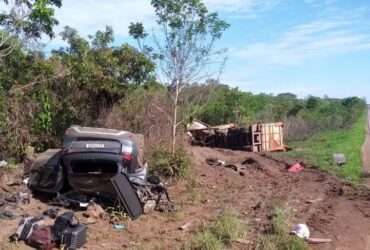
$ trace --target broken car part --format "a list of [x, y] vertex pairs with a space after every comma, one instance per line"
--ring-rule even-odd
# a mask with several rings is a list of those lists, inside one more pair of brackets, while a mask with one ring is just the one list
[[33, 163], [30, 168], [29, 178], [28, 183], [30, 188], [33, 190], [50, 193], [56, 193], [60, 191], [63, 187], [65, 181], [63, 173], [63, 168], [61, 165], [61, 158], [63, 154], [62, 149], [48, 149], [46, 152], [40, 153]]
[[136, 219], [141, 215], [143, 214], [143, 208], [140, 201], [138, 196], [126, 175], [121, 173], [122, 174], [118, 174], [111, 178], [111, 182], [117, 194], [117, 196], [120, 202], [124, 207], [126, 210], [128, 214], [132, 219]]

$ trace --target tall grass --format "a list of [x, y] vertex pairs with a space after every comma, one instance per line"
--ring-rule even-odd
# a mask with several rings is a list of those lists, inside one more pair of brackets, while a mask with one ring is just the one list
[[270, 232], [267, 234], [261, 236], [258, 241], [256, 249], [259, 250], [308, 250], [307, 244], [301, 239], [295, 236], [289, 235], [289, 224], [288, 210], [278, 207], [273, 209]]
[[[294, 150], [283, 154], [296, 158], [303, 159], [314, 166], [316, 166], [321, 169], [338, 175], [349, 181], [356, 183], [360, 180], [362, 172], [362, 148], [365, 138], [365, 133], [366, 116], [365, 112], [351, 128], [322, 132], [313, 136], [307, 140], [301, 141], [291, 142], [290, 145]], [[343, 153], [346, 157], [347, 163], [340, 167], [335, 164], [333, 160], [333, 153]]]
[[189, 245], [185, 245], [183, 249], [194, 250], [220, 250], [230, 246], [232, 242], [238, 239], [245, 237], [247, 227], [245, 223], [242, 223], [236, 215], [227, 213], [221, 215], [210, 225], [205, 227], [199, 232], [194, 236]]

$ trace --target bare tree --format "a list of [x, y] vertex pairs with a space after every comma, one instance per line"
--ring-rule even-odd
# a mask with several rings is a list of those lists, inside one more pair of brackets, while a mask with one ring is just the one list
[[159, 70], [158, 79], [168, 86], [168, 90], [173, 101], [172, 128], [172, 152], [175, 152], [177, 127], [183, 122], [178, 120], [178, 111], [179, 97], [185, 86], [208, 78], [220, 71], [220, 67], [224, 65], [225, 60], [223, 56], [225, 49], [215, 49], [215, 42], [221, 38], [222, 34], [229, 26], [226, 22], [220, 19], [216, 13], [209, 13], [204, 3], [200, 0], [180, 0], [176, 1], [168, 0], [152, 0], [152, 4], [155, 10], [159, 27], [158, 32], [153, 32], [153, 47], [143, 45], [143, 41], [147, 36], [142, 23], [131, 23], [129, 28], [131, 36], [137, 40], [141, 49], [152, 56], [157, 62]]

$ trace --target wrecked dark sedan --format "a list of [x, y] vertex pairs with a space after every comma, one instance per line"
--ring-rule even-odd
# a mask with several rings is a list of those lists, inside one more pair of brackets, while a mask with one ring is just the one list
[[51, 151], [47, 154], [41, 154], [42, 163], [38, 158], [31, 168], [29, 184], [32, 189], [45, 192], [57, 193], [64, 187], [69, 186], [76, 191], [89, 194], [109, 197], [113, 197], [116, 195], [111, 183], [110, 179], [118, 173], [124, 173], [130, 178], [144, 179], [146, 174], [146, 168], [143, 163], [142, 153], [143, 143], [143, 136], [124, 131], [110, 129], [73, 126], [66, 130], [63, 140], [63, 149]]

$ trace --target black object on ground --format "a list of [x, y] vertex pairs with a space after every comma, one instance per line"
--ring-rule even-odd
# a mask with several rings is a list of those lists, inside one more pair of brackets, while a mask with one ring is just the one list
[[76, 225], [67, 227], [63, 232], [61, 240], [61, 245], [65, 246], [66, 249], [70, 250], [74, 250], [83, 247], [83, 246], [87, 241], [87, 226], [82, 224], [78, 224]]
[[126, 175], [122, 173], [123, 174], [118, 174], [111, 178], [111, 181], [117, 194], [119, 200], [126, 210], [128, 214], [132, 219], [136, 219], [141, 215], [143, 214], [143, 208], [141, 204], [140, 200], [137, 194], [131, 184]]
[[23, 241], [27, 240], [32, 233], [33, 229], [39, 225], [42, 224], [42, 217], [34, 217], [30, 216], [22, 219], [19, 223], [17, 228], [16, 233], [11, 236], [10, 235], [10, 240], [12, 241], [25, 240]]
[[64, 246], [66, 250], [67, 249], [72, 250], [77, 249], [81, 247], [86, 243], [87, 239], [87, 226], [79, 223], [73, 212], [69, 211], [57, 217], [53, 226], [52, 229], [57, 243]]
[[60, 242], [64, 231], [66, 229], [72, 225], [76, 225], [76, 223], [74, 223], [74, 213], [70, 211], [68, 211], [57, 217], [54, 223], [53, 228], [53, 232], [58, 242]]
[[[87, 195], [76, 192], [72, 190], [72, 191], [63, 194], [59, 194], [48, 204], [56, 206], [61, 206], [67, 208], [79, 210], [77, 209], [85, 209], [91, 199], [91, 197]], [[87, 205], [86, 206], [82, 206], [85, 205]]]

